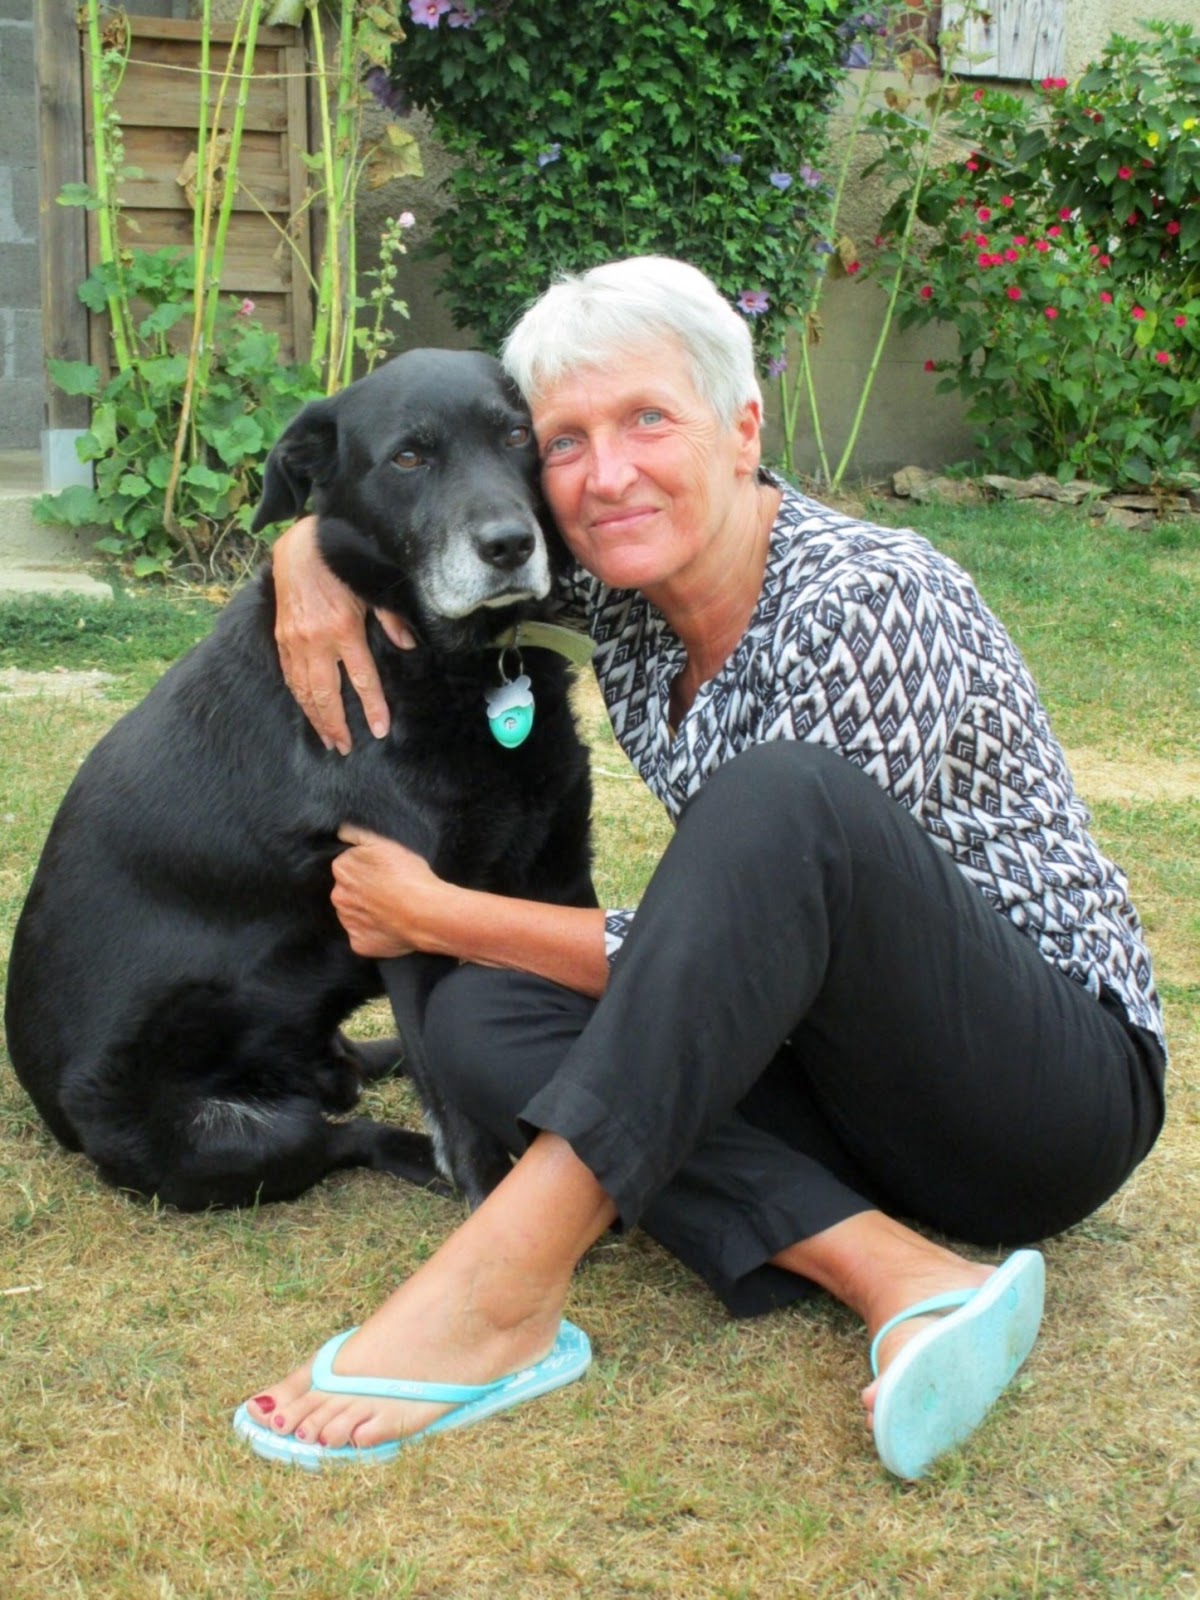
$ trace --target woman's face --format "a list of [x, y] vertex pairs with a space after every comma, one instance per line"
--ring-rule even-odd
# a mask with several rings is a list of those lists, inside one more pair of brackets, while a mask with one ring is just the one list
[[722, 425], [694, 386], [686, 357], [672, 340], [650, 343], [606, 366], [578, 371], [537, 394], [531, 408], [543, 466], [543, 487], [550, 507], [574, 556], [608, 586], [648, 591], [684, 576], [723, 534], [739, 536], [735, 511], [748, 476], [752, 481], [759, 462], [760, 411], [757, 403], [749, 404], [732, 428]]

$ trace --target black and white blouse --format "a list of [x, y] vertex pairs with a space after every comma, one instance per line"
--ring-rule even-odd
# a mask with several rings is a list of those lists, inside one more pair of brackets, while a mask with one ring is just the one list
[[[1144, 939], [1123, 872], [1102, 854], [1088, 832], [1089, 820], [1020, 653], [961, 568], [912, 531], [881, 528], [843, 516], [771, 477], [784, 496], [771, 535], [763, 590], [746, 633], [718, 675], [703, 686], [673, 735], [668, 720], [668, 696], [686, 653], [660, 613], [637, 591], [611, 590], [579, 568], [569, 583], [564, 618], [586, 626], [596, 644], [595, 670], [619, 744], [672, 818], [718, 766], [754, 743], [780, 739], [811, 740], [831, 748], [862, 768], [913, 815], [998, 911], [1035, 941], [1044, 958], [1098, 996], [1103, 985], [1122, 1003], [1131, 1021], [1163, 1039], [1162, 1015]], [[634, 912], [608, 912], [608, 956], [618, 950]]]

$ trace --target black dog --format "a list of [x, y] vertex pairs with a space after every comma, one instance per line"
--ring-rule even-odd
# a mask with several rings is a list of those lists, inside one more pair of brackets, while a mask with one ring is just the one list
[[[334, 397], [305, 407], [270, 455], [256, 527], [297, 515], [312, 493], [325, 561], [368, 604], [401, 613], [419, 637], [416, 650], [396, 650], [372, 613], [367, 630], [391, 710], [391, 734], [376, 741], [347, 691], [354, 750], [347, 758], [324, 750], [284, 685], [273, 638], [274, 596], [269, 570], [230, 601], [209, 637], [167, 672], [145, 700], [108, 732], [79, 771], [56, 817], [13, 940], [6, 1006], [7, 1044], [16, 1073], [59, 1141], [90, 1156], [106, 1180], [185, 1209], [293, 1198], [335, 1168], [363, 1165], [428, 1184], [439, 1169], [476, 1204], [508, 1167], [504, 1153], [440, 1099], [419, 1052], [423, 1003], [446, 963], [418, 955], [378, 964], [354, 955], [329, 903], [338, 825], [348, 820], [399, 840], [424, 855], [439, 875], [464, 885], [563, 904], [593, 905], [588, 840], [591, 784], [568, 704], [568, 662], [550, 647], [565, 630], [529, 628], [541, 647], [511, 642], [513, 625], [535, 617], [565, 552], [542, 521], [530, 419], [493, 360], [468, 352], [410, 351]], [[364, 1118], [329, 1120], [355, 1103], [363, 1077], [383, 1075], [396, 1058], [346, 1040], [339, 1025], [360, 1003], [387, 990], [433, 1139]], [[491, 732], [484, 695], [523, 672], [532, 682], [534, 721], [525, 742], [506, 749]]]

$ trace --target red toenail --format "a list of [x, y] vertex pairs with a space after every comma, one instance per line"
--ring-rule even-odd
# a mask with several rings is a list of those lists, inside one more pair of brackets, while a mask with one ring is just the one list
[[303, 1429], [298, 1427], [295, 1431], [294, 1437], [299, 1440], [305, 1440], [306, 1435]]
[[273, 1412], [275, 1408], [275, 1403], [272, 1396], [263, 1396], [255, 1397], [253, 1403], [264, 1412]]
[[285, 1425], [285, 1419], [282, 1413], [277, 1413], [272, 1419], [274, 1426], [280, 1429], [283, 1429]]

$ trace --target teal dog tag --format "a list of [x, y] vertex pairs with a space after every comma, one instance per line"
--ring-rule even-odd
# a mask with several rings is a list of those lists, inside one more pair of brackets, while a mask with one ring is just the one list
[[534, 717], [534, 703], [529, 676], [522, 673], [513, 680], [485, 690], [485, 700], [490, 730], [498, 743], [506, 749], [514, 749], [523, 743], [532, 729]]

